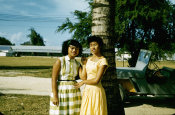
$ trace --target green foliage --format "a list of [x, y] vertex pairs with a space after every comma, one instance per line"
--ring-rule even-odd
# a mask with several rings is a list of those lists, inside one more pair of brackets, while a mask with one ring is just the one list
[[22, 45], [32, 45], [30, 41], [27, 41], [21, 44]]
[[0, 45], [12, 45], [12, 44], [9, 40], [4, 37], [0, 37]]
[[[161, 58], [166, 58], [166, 54], [170, 56], [175, 53], [175, 6], [170, 4], [170, 2], [166, 0], [116, 0], [116, 7], [115, 28], [116, 36], [117, 36], [114, 42], [116, 43], [116, 47], [118, 48], [120, 53], [127, 52], [131, 54], [132, 58], [129, 62], [131, 66], [135, 66], [135, 65], [140, 49], [147, 49], [152, 51], [153, 53], [154, 60], [157, 60]], [[66, 21], [62, 26], [58, 28], [58, 32], [62, 31], [69, 30], [69, 32], [74, 33], [72, 38], [78, 39], [83, 45], [86, 40], [86, 38], [91, 34], [92, 16], [91, 18], [92, 14], [91, 10], [89, 13], [79, 11], [75, 11], [73, 15], [77, 17], [78, 21], [79, 22], [73, 23], [68, 19]], [[92, 7], [92, 0], [88, 0], [90, 7], [91, 9]]]
[[45, 46], [43, 39], [40, 35], [40, 34], [37, 33], [34, 29], [35, 28], [31, 28], [30, 30], [31, 32], [28, 36], [30, 39], [31, 45], [41, 46]]
[[165, 55], [169, 55], [175, 53], [175, 51], [173, 48], [175, 39], [173, 33], [174, 33], [173, 24], [174, 26], [173, 18], [172, 18], [174, 14], [174, 6], [171, 6], [170, 3], [165, 0], [117, 0], [116, 11], [116, 33], [119, 39], [118, 40], [117, 47], [122, 51], [126, 51], [130, 53], [132, 57], [130, 65], [135, 66], [134, 63], [137, 59], [138, 54], [141, 48], [142, 49], [148, 49], [152, 51], [153, 52], [153, 56], [155, 60], [162, 58], [166, 59]]
[[69, 20], [71, 19], [67, 18], [66, 20], [62, 25], [58, 27], [57, 32], [63, 31], [61, 32], [63, 32], [67, 30], [69, 30], [70, 33], [74, 33], [72, 37], [73, 39], [77, 39], [83, 46], [84, 47], [88, 46], [87, 45], [86, 42], [87, 38], [91, 33], [91, 28], [92, 22], [91, 11], [90, 13], [84, 12], [83, 12], [76, 10], [76, 12], [75, 10], [73, 14], [76, 18], [77, 20], [78, 21], [74, 23]]

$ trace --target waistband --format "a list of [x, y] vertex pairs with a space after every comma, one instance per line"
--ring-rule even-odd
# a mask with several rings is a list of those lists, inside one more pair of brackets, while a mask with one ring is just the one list
[[77, 81], [75, 80], [58, 80], [59, 82], [62, 81]]

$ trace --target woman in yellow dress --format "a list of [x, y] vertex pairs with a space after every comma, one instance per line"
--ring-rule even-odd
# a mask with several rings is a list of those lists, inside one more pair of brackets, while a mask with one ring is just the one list
[[105, 72], [106, 68], [107, 70], [108, 64], [106, 59], [103, 55], [102, 57], [102, 51], [103, 43], [101, 38], [96, 36], [92, 36], [88, 38], [88, 44], [89, 44], [92, 55], [92, 56], [87, 59], [87, 61], [82, 61], [83, 65], [82, 76], [86, 77], [86, 80], [84, 80], [80, 82], [75, 84], [75, 87], [78, 88], [82, 86], [84, 84], [86, 85], [83, 92], [82, 101], [80, 111], [80, 115], [107, 115], [107, 107], [106, 96], [103, 86], [102, 88], [101, 79], [102, 77]]

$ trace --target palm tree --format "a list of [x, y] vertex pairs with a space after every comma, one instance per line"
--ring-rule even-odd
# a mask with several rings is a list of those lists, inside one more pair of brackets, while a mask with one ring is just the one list
[[37, 33], [34, 28], [32, 28], [30, 29], [31, 33], [27, 36], [30, 38], [30, 41], [32, 45], [41, 46], [45, 46], [43, 38], [40, 36], [41, 35]]
[[117, 114], [120, 115], [124, 115], [124, 108], [122, 103], [121, 98], [119, 91], [119, 87], [118, 87], [116, 74], [115, 53], [115, 49], [114, 45], [115, 33], [114, 29], [115, 25], [115, 0], [95, 0], [93, 1], [92, 20], [92, 26], [91, 30], [92, 35], [98, 36], [102, 38], [104, 43], [104, 50], [103, 55], [107, 58], [109, 65], [109, 67], [104, 76], [102, 80], [103, 85], [105, 89], [107, 98], [108, 114], [111, 115]]

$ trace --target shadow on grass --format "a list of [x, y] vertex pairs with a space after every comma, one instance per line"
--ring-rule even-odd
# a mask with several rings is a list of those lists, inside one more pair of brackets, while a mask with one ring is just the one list
[[[0, 92], [0, 96], [4, 96], [6, 94], [4, 94]], [[1, 115], [1, 114], [0, 113], [0, 115]]]
[[145, 104], [146, 104], [156, 107], [164, 107], [171, 108], [175, 109], [175, 102], [174, 104], [175, 100], [175, 97], [152, 97], [136, 96], [132, 96], [134, 97], [129, 97], [129, 98], [125, 103], [124, 101], [124, 106], [125, 108], [130, 107], [139, 106]]
[[3, 115], [5, 114], [2, 114], [0, 111], [0, 115]]
[[49, 69], [53, 67], [51, 66], [14, 66], [16, 67], [12, 66], [0, 66], [0, 69]]

